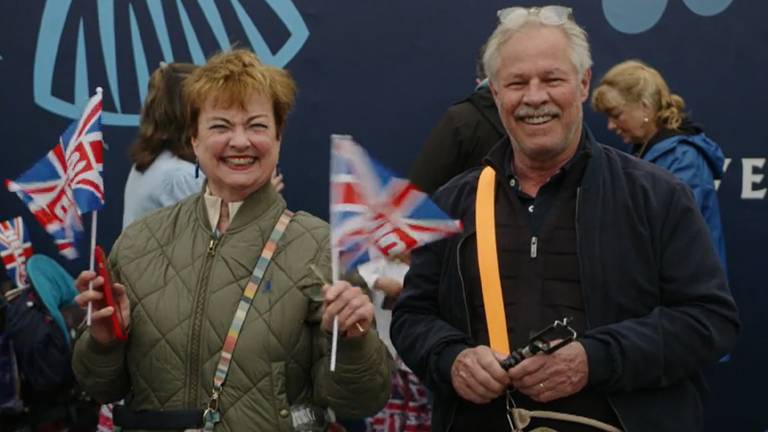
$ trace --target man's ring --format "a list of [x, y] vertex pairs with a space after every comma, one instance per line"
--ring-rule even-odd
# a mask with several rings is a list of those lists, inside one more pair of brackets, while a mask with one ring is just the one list
[[538, 385], [541, 389], [545, 389], [543, 388], [545, 387], [543, 382], [539, 383]]

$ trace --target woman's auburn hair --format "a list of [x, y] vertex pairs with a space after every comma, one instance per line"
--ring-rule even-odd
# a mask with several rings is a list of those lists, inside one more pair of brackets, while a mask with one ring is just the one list
[[206, 64], [194, 71], [184, 84], [184, 94], [188, 105], [187, 114], [188, 133], [191, 138], [197, 136], [198, 119], [202, 108], [211, 97], [216, 106], [227, 107], [237, 106], [245, 109], [249, 98], [258, 93], [268, 98], [272, 101], [278, 139], [280, 137], [285, 126], [286, 119], [294, 104], [297, 91], [296, 83], [286, 70], [263, 64], [253, 52], [245, 49], [236, 49], [219, 53], [211, 57]]
[[591, 102], [594, 109], [599, 112], [608, 113], [628, 103], [637, 103], [642, 104], [652, 110], [655, 122], [661, 127], [672, 130], [677, 130], [686, 118], [684, 100], [678, 95], [671, 93], [669, 86], [657, 70], [639, 60], [627, 60], [612, 67], [602, 78], [593, 92]]
[[187, 63], [171, 63], [162, 65], [152, 73], [148, 85], [147, 95], [142, 106], [137, 138], [129, 149], [129, 156], [139, 172], [144, 172], [164, 150], [168, 150], [177, 157], [191, 162], [195, 160], [194, 154], [189, 141], [187, 122], [187, 111], [182, 89], [184, 81], [198, 66]]

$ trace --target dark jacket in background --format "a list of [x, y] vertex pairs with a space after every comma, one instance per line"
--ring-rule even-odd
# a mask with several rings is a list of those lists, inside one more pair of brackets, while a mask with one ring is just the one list
[[[0, 385], [20, 384], [20, 394], [23, 407], [12, 404], [0, 404], [0, 432], [67, 430], [71, 432], [94, 431], [98, 420], [98, 406], [82, 395], [75, 381], [71, 366], [71, 350], [69, 341], [50, 316], [40, 300], [30, 289], [6, 306], [3, 330], [0, 335], [2, 342], [12, 341], [14, 358], [5, 357], [10, 353], [0, 351], [0, 361], [14, 361], [18, 368], [20, 382], [16, 383], [4, 376], [0, 380]], [[0, 402], [6, 402], [8, 397], [7, 388], [0, 391]], [[80, 308], [76, 306], [70, 309], [73, 315], [82, 316]], [[0, 367], [0, 373], [7, 373], [7, 368]]]
[[[579, 339], [588, 354], [589, 386], [605, 393], [627, 432], [701, 430], [704, 383], [700, 370], [716, 361], [733, 347], [739, 327], [737, 311], [716, 253], [711, 244], [707, 228], [687, 187], [662, 169], [594, 142], [591, 158], [578, 192], [576, 223], [580, 278], [588, 329]], [[395, 347], [410, 368], [434, 391], [433, 431], [445, 431], [451, 426], [458, 397], [451, 384], [450, 369], [458, 353], [477, 344], [471, 335], [467, 306], [468, 290], [480, 288], [463, 286], [460, 258], [468, 236], [475, 236], [475, 198], [479, 168], [457, 177], [434, 194], [435, 201], [451, 215], [464, 221], [465, 233], [421, 248], [413, 252], [411, 270], [406, 276], [404, 289], [394, 310], [391, 334]], [[492, 158], [510, 143], [505, 139], [490, 153]], [[507, 181], [502, 173], [497, 173], [497, 182]]]
[[418, 188], [428, 194], [432, 193], [455, 176], [467, 170], [481, 165], [483, 159], [490, 149], [506, 134], [499, 117], [490, 89], [487, 85], [481, 87], [465, 99], [449, 107], [429, 137], [409, 172], [409, 178]]
[[35, 294], [27, 293], [9, 305], [6, 324], [6, 332], [14, 342], [16, 359], [24, 379], [24, 402], [33, 402], [49, 398], [51, 394], [73, 385], [74, 377], [71, 368], [71, 349], [64, 335], [47, 314], [43, 306], [35, 304], [31, 306], [36, 300], [30, 300]]

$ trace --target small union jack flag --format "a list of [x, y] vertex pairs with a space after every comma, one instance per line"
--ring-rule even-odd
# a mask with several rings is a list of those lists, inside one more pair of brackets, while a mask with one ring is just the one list
[[90, 99], [80, 119], [72, 123], [62, 135], [57, 145], [41, 160], [15, 180], [6, 180], [6, 185], [9, 191], [14, 192], [22, 199], [39, 222], [54, 239], [60, 253], [71, 260], [78, 256], [75, 246], [75, 236], [82, 232], [81, 214], [100, 209], [104, 202], [104, 191], [101, 173], [103, 169], [103, 142], [101, 130], [102, 97], [101, 89], [97, 89], [97, 94]]
[[31, 257], [33, 252], [28, 233], [21, 217], [16, 217], [12, 219], [0, 222], [0, 254], [6, 271], [17, 287], [26, 287], [28, 284], [26, 268], [26, 261]]
[[426, 194], [418, 190], [407, 180], [395, 177], [393, 173], [369, 157], [366, 151], [348, 136], [333, 135], [332, 140], [331, 171], [331, 228], [332, 246], [338, 255], [341, 270], [346, 271], [369, 260], [380, 257], [393, 257], [417, 247], [462, 231], [461, 221], [452, 220], [428, 198]]

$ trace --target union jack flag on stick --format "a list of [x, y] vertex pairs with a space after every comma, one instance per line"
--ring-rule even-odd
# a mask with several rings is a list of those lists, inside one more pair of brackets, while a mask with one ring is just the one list
[[54, 148], [42, 159], [15, 180], [6, 180], [6, 185], [9, 191], [14, 192], [23, 200], [38, 221], [54, 239], [60, 253], [71, 260], [79, 255], [75, 245], [76, 238], [83, 230], [81, 215], [88, 212], [94, 212], [94, 220], [91, 228], [95, 230], [95, 212], [104, 205], [104, 191], [101, 173], [103, 169], [103, 140], [101, 131], [102, 91], [99, 87], [96, 94], [89, 101], [80, 119], [72, 123], [62, 135]]
[[460, 221], [452, 220], [423, 193], [407, 180], [395, 176], [392, 172], [369, 157], [366, 151], [347, 136], [333, 135], [332, 141], [331, 196], [331, 235], [333, 247], [337, 248], [339, 263], [343, 272], [372, 259], [382, 257], [394, 257], [417, 247], [460, 232], [462, 228]]
[[0, 222], [0, 253], [5, 269], [17, 288], [22, 288], [28, 286], [26, 267], [26, 261], [32, 256], [33, 252], [28, 233], [21, 217], [16, 217], [9, 220]]
[[[370, 158], [366, 151], [349, 136], [333, 134], [331, 158], [331, 204], [330, 209], [332, 260], [334, 280], [338, 279], [340, 270], [344, 272], [372, 259], [380, 257], [394, 257], [417, 247], [463, 231], [460, 221], [451, 219], [423, 193], [407, 180], [397, 177], [389, 170]], [[337, 336], [337, 320], [334, 320], [334, 327], [331, 357], [331, 370], [335, 369], [335, 356]]]

